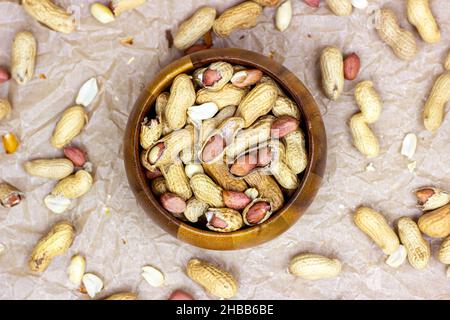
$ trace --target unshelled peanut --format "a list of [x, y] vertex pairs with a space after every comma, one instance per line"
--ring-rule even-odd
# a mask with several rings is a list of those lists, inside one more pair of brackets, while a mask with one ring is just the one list
[[216, 15], [216, 10], [212, 7], [202, 7], [194, 13], [194, 15], [180, 25], [177, 33], [174, 38], [174, 46], [181, 50], [184, 50], [190, 47], [206, 33], [212, 28]]
[[218, 37], [228, 37], [234, 30], [239, 29], [248, 29], [256, 26], [258, 17], [262, 14], [262, 7], [258, 4], [251, 1], [247, 1], [242, 3], [228, 9], [223, 12], [215, 21], [213, 25], [213, 29], [215, 33]]
[[419, 218], [418, 223], [419, 228], [422, 232], [430, 237], [435, 238], [442, 238], [447, 237], [450, 233], [450, 203], [442, 207], [426, 213]]
[[438, 129], [441, 125], [443, 121], [444, 117], [444, 111], [446, 103], [450, 100], [450, 73], [446, 73], [439, 76], [435, 82], [432, 88], [428, 98], [425, 104], [423, 114], [424, 124], [425, 128], [429, 131], [434, 131]]
[[12, 78], [16, 80], [18, 84], [25, 84], [32, 79], [34, 73], [37, 47], [37, 43], [34, 36], [31, 32], [23, 31], [17, 33], [14, 38], [11, 53], [11, 57], [12, 67], [11, 72]]
[[74, 227], [67, 221], [56, 223], [47, 235], [39, 241], [33, 250], [29, 262], [30, 271], [41, 272], [46, 270], [53, 258], [66, 252], [72, 244], [74, 237]]
[[76, 105], [65, 110], [56, 126], [52, 136], [51, 141], [52, 146], [58, 149], [62, 148], [68, 144], [81, 132], [85, 125], [88, 121], [88, 117], [84, 107]]
[[343, 56], [341, 52], [338, 48], [329, 46], [325, 48], [322, 52], [320, 59], [320, 66], [322, 77], [322, 86], [325, 94], [329, 99], [333, 100], [337, 100], [343, 90], [344, 84], [344, 75]]
[[353, 217], [354, 223], [365, 233], [382, 249], [385, 254], [390, 255], [395, 252], [398, 248], [400, 244], [399, 239], [393, 229], [390, 227], [385, 218], [382, 214], [370, 208], [366, 207], [359, 207], [356, 211]]
[[53, 3], [51, 0], [23, 0], [22, 4], [26, 12], [38, 21], [43, 24], [56, 31], [64, 33], [70, 33], [75, 31], [76, 25], [75, 17], [68, 13], [62, 8]]
[[435, 43], [440, 41], [440, 31], [436, 21], [433, 15], [430, 7], [429, 0], [407, 0], [407, 16], [410, 23], [416, 27], [419, 33], [423, 40], [429, 43]]
[[336, 277], [341, 271], [342, 266], [340, 261], [336, 259], [331, 259], [321, 255], [310, 253], [304, 253], [298, 255], [291, 260], [289, 267], [289, 272], [294, 275], [303, 278], [307, 280], [316, 280], [332, 278]]
[[230, 299], [236, 295], [238, 287], [237, 282], [232, 274], [219, 268], [216, 266], [204, 261], [197, 259], [191, 259], [188, 263], [186, 270], [187, 274], [191, 279], [199, 284], [209, 293], [217, 297], [225, 299]]
[[368, 125], [378, 121], [382, 108], [382, 103], [380, 97], [373, 87], [373, 83], [370, 81], [363, 81], [356, 86], [355, 91], [355, 98], [361, 112], [352, 116], [350, 123], [350, 127], [353, 137], [355, 147], [364, 155], [368, 157], [376, 157], [379, 153], [379, 143], [377, 138]]
[[407, 257], [411, 265], [416, 269], [423, 269], [427, 266], [431, 253], [430, 244], [423, 238], [418, 226], [411, 218], [407, 217], [403, 217], [398, 220], [398, 231], [400, 239], [402, 243], [405, 247], [407, 251]]
[[352, 4], [350, 0], [326, 0], [326, 3], [330, 9], [335, 15], [340, 16], [346, 16], [351, 15], [353, 8], [352, 9]]
[[93, 178], [88, 172], [84, 170], [80, 170], [74, 174], [65, 178], [58, 183], [54, 188], [52, 192], [53, 195], [62, 196], [69, 199], [75, 199], [80, 197], [87, 193], [91, 189], [93, 182]]
[[72, 174], [74, 167], [73, 163], [68, 159], [60, 158], [62, 159], [39, 159], [31, 161], [27, 161], [24, 165], [24, 167], [28, 174], [34, 176], [53, 179], [60, 180]]
[[417, 52], [417, 48], [414, 36], [410, 31], [401, 28], [398, 23], [397, 18], [395, 14], [391, 9], [384, 8], [379, 11], [379, 23], [377, 27], [377, 30], [380, 37], [385, 43], [391, 47], [396, 56], [402, 59], [407, 60], [411, 60], [415, 56]]

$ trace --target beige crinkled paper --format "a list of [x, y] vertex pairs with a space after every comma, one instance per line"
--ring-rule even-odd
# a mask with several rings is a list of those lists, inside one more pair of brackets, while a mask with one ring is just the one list
[[[89, 1], [62, 0], [60, 4], [76, 14], [79, 30], [68, 35], [49, 31], [28, 16], [16, 1], [0, 1], [0, 65], [10, 67], [10, 51], [14, 34], [21, 30], [32, 31], [38, 42], [37, 63], [34, 78], [22, 87], [11, 81], [0, 86], [0, 97], [8, 97], [12, 104], [10, 120], [0, 122], [0, 133], [12, 131], [19, 136], [22, 145], [14, 155], [0, 154], [0, 178], [26, 192], [26, 200], [10, 210], [0, 209], [0, 241], [5, 249], [0, 256], [0, 299], [88, 299], [74, 288], [65, 272], [74, 254], [85, 255], [87, 271], [99, 275], [105, 282], [98, 299], [123, 290], [138, 293], [141, 299], [166, 299], [173, 290], [180, 288], [189, 292], [197, 299], [212, 298], [186, 276], [184, 270], [188, 260], [194, 257], [201, 257], [230, 271], [240, 284], [236, 299], [420, 299], [425, 298], [450, 299], [450, 288], [445, 275], [446, 267], [435, 259], [440, 240], [432, 240], [432, 256], [428, 268], [419, 273], [406, 263], [395, 270], [384, 263], [386, 256], [352, 223], [352, 213], [357, 206], [363, 204], [384, 212], [390, 224], [404, 215], [415, 217], [421, 214], [411, 191], [426, 184], [450, 190], [449, 116], [436, 133], [428, 133], [423, 126], [421, 116], [424, 103], [434, 81], [444, 70], [443, 65], [450, 41], [450, 14], [447, 1], [430, 1], [441, 30], [441, 41], [433, 45], [425, 44], [407, 21], [404, 1], [372, 0], [366, 9], [354, 9], [351, 17], [337, 17], [322, 3], [318, 9], [307, 6], [303, 1], [292, 1], [293, 18], [287, 30], [280, 34], [274, 24], [276, 8], [266, 8], [256, 28], [236, 31], [228, 38], [214, 40], [214, 47], [239, 47], [269, 55], [295, 73], [310, 89], [322, 112], [328, 135], [328, 163], [323, 185], [316, 199], [305, 215], [288, 232], [268, 243], [252, 249], [228, 252], [205, 251], [180, 242], [163, 231], [139, 208], [127, 182], [123, 163], [122, 142], [128, 115], [142, 89], [164, 66], [183, 55], [179, 50], [168, 48], [167, 37], [169, 29], [174, 35], [178, 25], [203, 5], [214, 6], [219, 13], [239, 1], [200, 0], [196, 1], [151, 1], [132, 11], [123, 13], [112, 23], [104, 26], [89, 15]], [[63, 156], [49, 144], [51, 135], [63, 111], [72, 105], [80, 87], [93, 76], [97, 79], [99, 90], [97, 97], [87, 108], [90, 121], [74, 143], [85, 148], [93, 167], [95, 180], [91, 192], [73, 201], [73, 208], [59, 215], [50, 212], [42, 200], [53, 188], [55, 182], [27, 175], [21, 164], [30, 159]], [[380, 156], [367, 160], [353, 146], [347, 120], [359, 110], [354, 99], [354, 87], [361, 80], [371, 80], [382, 98], [383, 108], [380, 119], [371, 126], [380, 141]], [[361, 72], [355, 81], [346, 81], [343, 93], [336, 102], [326, 99], [320, 88], [318, 60], [321, 50], [328, 45], [338, 46], [345, 54], [356, 52], [361, 58]], [[27, 261], [34, 245], [54, 223], [64, 219], [72, 221], [76, 229], [76, 239], [67, 253], [55, 258], [42, 276], [38, 277], [28, 271]], [[419, 53], [410, 62], [399, 60], [379, 38], [373, 26], [371, 11], [385, 4], [394, 10], [402, 26], [414, 32]], [[306, 250], [338, 258], [343, 264], [340, 277], [316, 282], [295, 278], [286, 272], [290, 258]], [[165, 274], [166, 284], [158, 288], [150, 286], [140, 276], [142, 266], [155, 265]], [[403, 139], [409, 132], [417, 135], [417, 149], [411, 160], [400, 154]], [[407, 165], [416, 161], [416, 169], [410, 173]]]

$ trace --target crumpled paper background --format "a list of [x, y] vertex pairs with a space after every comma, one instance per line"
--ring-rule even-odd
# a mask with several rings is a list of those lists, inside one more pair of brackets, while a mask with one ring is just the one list
[[[7, 249], [0, 257], [0, 299], [87, 299], [68, 282], [66, 269], [73, 254], [80, 253], [87, 257], [87, 270], [104, 278], [105, 288], [99, 298], [118, 291], [130, 290], [138, 293], [141, 299], [166, 299], [172, 290], [182, 288], [201, 300], [211, 298], [185, 275], [184, 268], [190, 257], [199, 257], [218, 263], [233, 273], [239, 281], [238, 299], [449, 299], [450, 289], [443, 265], [436, 260], [436, 252], [440, 241], [432, 240], [433, 256], [426, 270], [416, 271], [407, 263], [395, 270], [384, 264], [385, 256], [352, 222], [352, 213], [359, 204], [369, 205], [384, 212], [391, 223], [403, 215], [415, 217], [420, 214], [411, 191], [417, 187], [430, 184], [450, 190], [450, 119], [434, 134], [425, 131], [421, 119], [423, 104], [436, 77], [443, 72], [442, 64], [449, 48], [450, 12], [447, 0], [432, 0], [432, 9], [441, 27], [442, 39], [438, 44], [430, 45], [422, 42], [415, 31], [419, 52], [412, 62], [400, 61], [378, 37], [371, 21], [370, 11], [385, 4], [394, 9], [402, 25], [412, 30], [406, 19], [404, 1], [371, 1], [369, 10], [355, 10], [351, 17], [336, 17], [322, 4], [320, 9], [311, 8], [299, 0], [293, 0], [294, 15], [291, 26], [284, 33], [276, 32], [273, 21], [275, 10], [267, 8], [255, 29], [234, 32], [229, 39], [215, 39], [215, 46], [245, 48], [269, 55], [295, 73], [311, 90], [322, 112], [328, 135], [328, 163], [323, 185], [315, 201], [304, 216], [289, 231], [269, 243], [247, 250], [220, 252], [202, 250], [178, 241], [157, 227], [137, 205], [126, 179], [122, 152], [123, 136], [128, 116], [140, 92], [159, 70], [182, 54], [174, 48], [168, 48], [166, 30], [176, 31], [178, 25], [202, 5], [212, 5], [221, 11], [240, 1], [198, 0], [148, 1], [144, 6], [120, 16], [114, 23], [102, 25], [89, 15], [89, 1], [57, 1], [81, 17], [78, 32], [66, 36], [50, 31], [28, 17], [16, 0], [0, 2], [0, 65], [10, 66], [10, 48], [14, 34], [21, 30], [30, 30], [36, 35], [39, 45], [35, 78], [25, 86], [19, 86], [13, 81], [0, 86], [0, 96], [9, 98], [14, 109], [11, 119], [0, 124], [1, 133], [13, 130], [23, 143], [16, 155], [0, 155], [0, 178], [26, 191], [26, 200], [11, 210], [0, 209], [0, 241]], [[72, 105], [82, 83], [94, 76], [98, 78], [100, 89], [98, 97], [88, 108], [90, 122], [75, 143], [86, 148], [95, 171], [95, 183], [90, 193], [77, 201], [73, 209], [60, 216], [52, 213], [44, 206], [43, 199], [56, 182], [28, 176], [22, 168], [24, 161], [35, 158], [60, 156], [62, 152], [52, 149], [49, 138], [63, 110]], [[346, 82], [344, 92], [336, 103], [326, 99], [320, 90], [318, 60], [321, 49], [327, 45], [336, 45], [346, 53], [357, 52], [363, 60], [358, 80], [371, 79], [384, 101], [384, 107], [380, 120], [372, 126], [381, 141], [382, 152], [379, 157], [368, 161], [353, 148], [347, 121], [358, 110], [353, 97], [353, 90], [358, 81]], [[39, 275], [29, 272], [27, 260], [34, 245], [52, 224], [63, 219], [73, 221], [78, 234], [69, 252], [55, 259], [45, 273]], [[342, 275], [335, 279], [312, 282], [293, 277], [286, 272], [290, 257], [306, 250], [339, 258], [344, 264]], [[416, 133], [420, 141], [413, 160], [418, 162], [413, 174], [406, 169], [409, 161], [399, 153], [403, 137], [410, 132]], [[140, 277], [141, 267], [148, 264], [161, 268], [168, 281], [163, 288], [153, 288]], [[122, 45], [120, 40], [129, 36], [135, 38], [132, 46]], [[371, 161], [376, 170], [368, 173], [365, 169]]]

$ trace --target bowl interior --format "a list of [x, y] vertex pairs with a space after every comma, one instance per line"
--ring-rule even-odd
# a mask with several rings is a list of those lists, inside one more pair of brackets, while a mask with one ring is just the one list
[[[214, 245], [199, 245], [195, 239], [202, 238], [214, 238], [214, 244], [239, 239], [239, 248], [249, 246], [271, 240], [267, 239], [248, 240], [248, 245], [240, 240], [257, 235], [261, 235], [261, 231], [268, 228], [285, 215], [288, 209], [292, 208], [306, 187], [309, 195], [305, 197], [306, 202], [301, 204], [295, 217], [287, 219], [273, 231], [274, 237], [283, 232], [298, 219], [314, 197], [321, 179], [325, 165], [326, 153], [326, 142], [323, 138], [325, 133], [319, 111], [310, 93], [294, 75], [282, 66], [266, 57], [253, 52], [236, 49], [213, 49], [199, 52], [176, 61], [164, 69], [142, 95], [131, 114], [127, 129], [126, 144], [127, 148], [126, 152], [127, 172], [132, 188], [141, 204], [145, 201], [144, 208], [148, 209], [148, 203], [153, 209], [153, 217], [160, 214], [159, 224], [173, 235], [176, 230], [176, 236], [192, 244], [214, 249], [229, 249], [228, 246]], [[305, 135], [306, 148], [308, 152], [308, 165], [304, 172], [299, 175], [300, 185], [290, 196], [283, 207], [264, 222], [258, 225], [227, 233], [220, 233], [199, 228], [192, 224], [181, 221], [165, 210], [153, 194], [145, 176], [145, 170], [140, 162], [139, 125], [148, 115], [154, 115], [154, 102], [159, 94], [169, 90], [173, 79], [180, 73], [190, 73], [196, 69], [217, 61], [224, 61], [237, 65], [259, 69], [274, 80], [281, 87], [288, 97], [295, 101], [301, 112], [301, 128]], [[311, 175], [317, 176], [313, 182], [312, 190], [308, 186], [308, 177], [311, 181]], [[180, 228], [189, 237], [180, 236]], [[318, 117], [320, 121], [316, 126], [311, 125], [316, 122]], [[319, 132], [319, 142], [315, 131]], [[231, 249], [236, 249], [233, 245]]]

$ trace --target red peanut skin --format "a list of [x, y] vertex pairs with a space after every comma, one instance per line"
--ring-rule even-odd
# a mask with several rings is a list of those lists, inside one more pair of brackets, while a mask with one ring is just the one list
[[221, 80], [222, 76], [221, 76], [219, 71], [215, 70], [207, 69], [203, 74], [203, 78], [202, 82], [204, 86], [210, 86], [214, 85], [217, 81]]
[[353, 80], [358, 76], [360, 68], [360, 58], [354, 53], [353, 53], [349, 55], [344, 59], [344, 78], [347, 80]]
[[271, 137], [274, 138], [281, 138], [294, 131], [298, 129], [299, 125], [299, 121], [296, 119], [292, 117], [288, 116], [282, 116], [280, 117], [274, 121], [271, 127]]
[[270, 204], [266, 202], [257, 202], [247, 211], [246, 216], [246, 220], [251, 224], [256, 224], [260, 222], [265, 216], [268, 211], [270, 211]]
[[186, 204], [184, 200], [180, 197], [175, 194], [171, 193], [166, 193], [162, 195], [161, 194], [160, 201], [161, 203], [164, 208], [168, 211], [175, 214], [180, 214], [184, 212], [186, 208]]
[[305, 3], [311, 7], [317, 7], [315, 8], [319, 7], [320, 3], [320, 0], [304, 0]]
[[230, 191], [225, 190], [222, 194], [223, 196], [223, 200], [226, 206], [229, 208], [237, 210], [241, 210], [245, 208], [251, 201], [251, 198], [246, 195], [246, 194], [242, 192]]
[[1, 84], [8, 81], [10, 79], [10, 75], [9, 71], [4, 68], [0, 67], [0, 84]]
[[146, 177], [151, 180], [152, 180], [158, 177], [162, 176], [162, 172], [157, 168], [153, 171], [147, 170], [146, 173]]
[[232, 82], [233, 85], [240, 88], [244, 88], [248, 86], [253, 85], [260, 81], [263, 75], [262, 71], [257, 69], [253, 69], [249, 70], [244, 70], [247, 72], [247, 76], [242, 78], [238, 78], [237, 80], [233, 81]]
[[169, 296], [168, 300], [195, 300], [192, 295], [189, 294], [181, 290], [176, 290]]
[[165, 149], [165, 144], [162, 142], [161, 142], [157, 144], [151, 149], [155, 148], [159, 148], [158, 156], [157, 157], [156, 161], [150, 163], [152, 163], [153, 164], [157, 162], [162, 155]]
[[220, 228], [223, 229], [227, 227], [228, 226], [227, 222], [217, 217], [213, 214], [210, 221], [209, 220], [209, 225], [210, 225], [216, 228]]
[[82, 149], [75, 147], [65, 147], [64, 150], [65, 157], [72, 161], [75, 166], [78, 167], [82, 167], [86, 162], [86, 153]]
[[219, 135], [214, 135], [216, 136], [211, 137], [205, 146], [202, 152], [202, 160], [205, 162], [209, 162], [211, 161], [223, 151], [225, 147], [225, 141], [223, 137]]
[[237, 159], [235, 163], [231, 166], [230, 171], [233, 175], [237, 176], [241, 176], [241, 177], [246, 175], [257, 166], [258, 162], [257, 157], [255, 154], [247, 154]]

